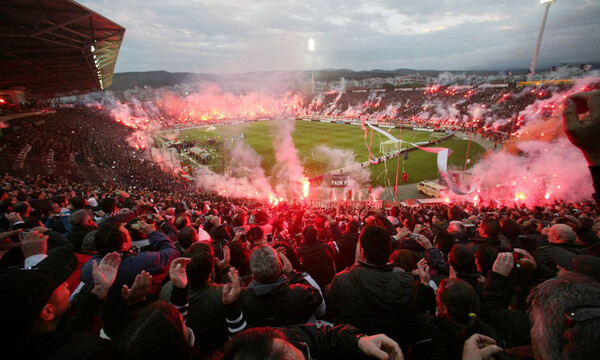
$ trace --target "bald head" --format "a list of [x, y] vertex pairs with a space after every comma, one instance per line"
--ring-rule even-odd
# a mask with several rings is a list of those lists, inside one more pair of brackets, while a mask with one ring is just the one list
[[558, 244], [559, 243], [567, 243], [571, 244], [575, 242], [577, 238], [577, 236], [573, 229], [569, 226], [565, 224], [554, 224], [549, 230], [548, 235], [548, 239], [550, 243]]
[[458, 221], [454, 220], [449, 223], [448, 230], [449, 233], [455, 235], [464, 235], [466, 232], [464, 224], [460, 221]]

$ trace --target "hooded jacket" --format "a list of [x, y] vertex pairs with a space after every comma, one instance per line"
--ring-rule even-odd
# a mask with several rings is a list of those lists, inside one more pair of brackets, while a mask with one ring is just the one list
[[277, 281], [271, 284], [263, 284], [253, 281], [240, 295], [240, 304], [247, 322], [249, 326], [287, 326], [307, 322], [317, 309], [322, 301], [322, 297], [317, 289], [311, 286], [299, 283], [294, 284], [290, 284], [290, 280], [283, 274]]
[[353, 265], [355, 261], [356, 246], [358, 242], [359, 237], [359, 233], [345, 232], [341, 240], [338, 244], [339, 252], [335, 260], [336, 271], [340, 272]]
[[410, 336], [410, 329], [413, 323], [416, 311], [415, 304], [417, 289], [411, 274], [402, 272], [392, 272], [391, 269], [361, 263], [336, 275], [326, 291], [326, 300], [328, 307], [333, 310], [336, 324], [348, 323], [360, 329], [367, 334], [371, 335], [383, 332], [398, 342], [405, 350], [408, 345]]
[[335, 273], [335, 265], [334, 260], [336, 251], [333, 243], [328, 243], [316, 242], [314, 243], [304, 243], [299, 246], [297, 250], [298, 256], [304, 268], [318, 284], [323, 290], [331, 281]]

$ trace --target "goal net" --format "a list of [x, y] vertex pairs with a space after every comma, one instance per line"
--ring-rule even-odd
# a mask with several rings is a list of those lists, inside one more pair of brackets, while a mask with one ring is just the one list
[[385, 155], [398, 152], [399, 144], [397, 141], [389, 140], [387, 141], [381, 142], [379, 145], [379, 151], [380, 153]]

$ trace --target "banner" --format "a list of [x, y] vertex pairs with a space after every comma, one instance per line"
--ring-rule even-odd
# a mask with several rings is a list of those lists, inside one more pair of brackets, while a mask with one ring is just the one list
[[346, 175], [332, 175], [331, 174], [329, 184], [330, 182], [330, 187], [340, 187], [344, 188], [348, 186], [348, 176]]
[[[373, 130], [378, 132], [386, 137], [390, 140], [395, 142], [408, 144], [424, 151], [437, 154], [437, 164], [440, 174], [444, 177], [450, 188], [453, 192], [459, 195], [464, 195], [472, 193], [475, 189], [474, 185], [468, 190], [462, 190], [452, 181], [448, 175], [447, 165], [448, 157], [451, 153], [450, 149], [442, 147], [424, 147], [419, 145], [427, 144], [430, 142], [420, 142], [415, 144], [395, 138], [393, 135], [379, 128], [374, 126], [365, 120], [363, 120], [363, 129], [365, 130], [365, 143], [366, 145], [367, 133], [367, 129], [364, 125], [366, 125]], [[372, 157], [371, 148], [367, 144], [367, 149], [368, 149], [370, 158]], [[371, 162], [373, 164], [377, 164], [372, 162]]]

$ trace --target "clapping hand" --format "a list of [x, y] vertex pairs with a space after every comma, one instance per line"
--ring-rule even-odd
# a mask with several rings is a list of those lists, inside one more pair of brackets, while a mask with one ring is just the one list
[[499, 253], [497, 258], [493, 265], [493, 271], [507, 277], [509, 276], [513, 269], [515, 264], [514, 258], [512, 253], [506, 252], [502, 252], [504, 253]]
[[430, 269], [428, 264], [427, 259], [424, 258], [418, 261], [417, 265], [418, 273], [422, 284], [426, 286], [429, 286], [430, 278]]
[[94, 282], [94, 286], [91, 292], [95, 294], [98, 298], [102, 299], [106, 297], [108, 291], [115, 281], [121, 259], [117, 252], [113, 252], [106, 255], [101, 259], [99, 266], [95, 259], [92, 263], [92, 277]]
[[222, 301], [224, 305], [229, 305], [235, 303], [238, 299], [241, 293], [242, 288], [240, 283], [238, 271], [234, 268], [232, 266], [229, 270], [228, 276], [231, 282], [224, 284], [222, 292]]
[[131, 305], [144, 301], [153, 283], [152, 276], [151, 274], [143, 270], [141, 273], [137, 275], [131, 288], [123, 284], [122, 293], [123, 298]]
[[216, 262], [216, 265], [217, 269], [222, 270], [226, 268], [229, 265], [230, 261], [230, 250], [229, 246], [225, 246], [223, 249], [223, 259], [221, 259], [215, 258]]
[[173, 284], [173, 286], [179, 288], [183, 288], [187, 287], [188, 282], [186, 270], [186, 266], [191, 262], [191, 258], [180, 257], [172, 261], [170, 267], [169, 271], [169, 275]]

